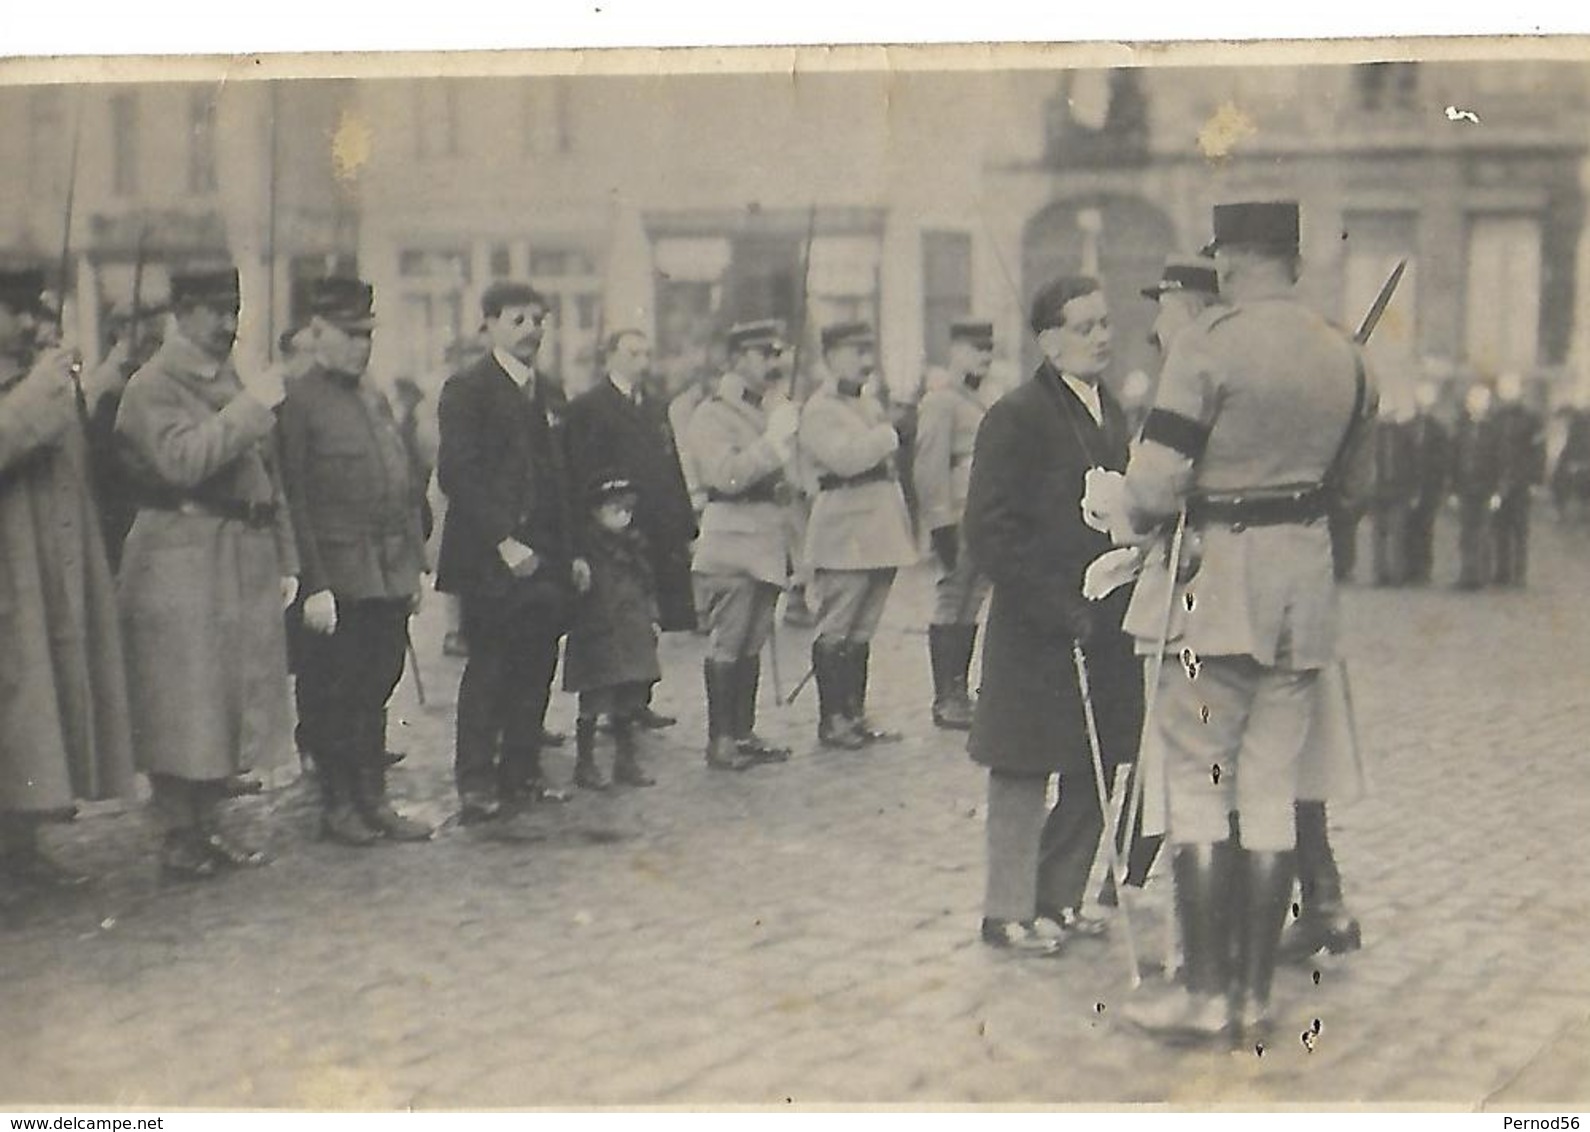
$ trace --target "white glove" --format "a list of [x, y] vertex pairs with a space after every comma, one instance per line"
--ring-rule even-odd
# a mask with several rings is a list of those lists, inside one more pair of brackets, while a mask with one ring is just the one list
[[282, 600], [282, 606], [284, 610], [290, 608], [296, 600], [299, 588], [299, 578], [295, 576], [282, 576], [280, 580], [280, 592]]
[[278, 364], [257, 369], [239, 370], [239, 377], [245, 393], [268, 408], [274, 408], [284, 400], [286, 371], [284, 367]]
[[790, 402], [781, 400], [769, 411], [763, 436], [774, 448], [785, 449], [796, 435], [800, 422], [799, 410]]
[[1140, 573], [1144, 559], [1143, 553], [1138, 547], [1117, 547], [1102, 554], [1088, 565], [1084, 573], [1082, 585], [1082, 594], [1089, 602], [1102, 600], [1121, 586], [1134, 581]]
[[531, 548], [511, 537], [501, 541], [498, 545], [499, 556], [515, 577], [530, 577], [538, 567], [540, 560]]
[[326, 636], [335, 632], [337, 624], [337, 610], [334, 594], [328, 590], [321, 590], [306, 598], [303, 609], [304, 625], [312, 631]]
[[1108, 534], [1125, 511], [1125, 498], [1124, 475], [1118, 472], [1094, 466], [1085, 473], [1084, 492], [1081, 502], [1082, 518], [1091, 529]]

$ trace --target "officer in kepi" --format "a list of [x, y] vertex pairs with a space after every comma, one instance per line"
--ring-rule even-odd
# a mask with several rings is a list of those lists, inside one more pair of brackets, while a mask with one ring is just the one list
[[387, 797], [386, 708], [404, 668], [409, 616], [418, 607], [426, 562], [421, 524], [422, 486], [414, 481], [411, 462], [387, 399], [367, 374], [375, 325], [372, 288], [358, 279], [329, 278], [318, 283], [311, 297], [307, 370], [290, 387], [281, 412], [283, 476], [301, 563], [296, 693], [302, 741], [315, 761], [323, 796], [322, 832], [328, 840], [358, 848], [381, 840], [416, 841], [430, 838], [431, 828], [396, 812]]
[[963, 550], [961, 534], [977, 430], [1000, 391], [988, 381], [995, 346], [991, 321], [958, 321], [951, 324], [948, 381], [928, 388], [919, 406], [913, 468], [921, 527], [927, 530], [939, 569], [929, 633], [930, 658], [934, 689], [932, 716], [937, 727], [954, 730], [970, 730], [974, 707], [968, 688], [968, 675], [978, 630], [978, 619], [992, 583]]
[[872, 726], [865, 713], [871, 640], [879, 623], [898, 568], [916, 561], [917, 552], [895, 462], [900, 439], [882, 404], [867, 387], [875, 367], [875, 336], [866, 322], [843, 322], [823, 328], [820, 342], [830, 378], [809, 400], [802, 411], [799, 433], [800, 451], [817, 476], [818, 491], [807, 528], [806, 557], [814, 573], [812, 591], [817, 603], [817, 630], [812, 647], [812, 664], [819, 695], [819, 744], [854, 751], [873, 743], [899, 740], [902, 735]]
[[[1202, 537], [1202, 563], [1177, 593], [1153, 722], [1165, 753], [1177, 915], [1185, 950], [1185, 984], [1166, 998], [1128, 1004], [1127, 1019], [1165, 1040], [1262, 1039], [1271, 1026], [1270, 988], [1294, 876], [1294, 796], [1321, 671], [1337, 661], [1337, 601], [1327, 517], [1335, 501], [1362, 498], [1373, 449], [1360, 442], [1376, 409], [1376, 395], [1357, 346], [1293, 296], [1300, 268], [1299, 205], [1285, 201], [1229, 204], [1215, 207], [1213, 250], [1226, 307], [1212, 309], [1172, 341], [1157, 397], [1125, 476], [1120, 537], [1165, 534], [1185, 505], [1189, 529]], [[1157, 646], [1163, 629], [1169, 555], [1151, 551], [1126, 621], [1128, 632]]]

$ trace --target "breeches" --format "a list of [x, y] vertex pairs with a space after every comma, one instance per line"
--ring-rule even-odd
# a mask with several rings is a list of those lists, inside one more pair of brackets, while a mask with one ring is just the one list
[[896, 572], [893, 567], [867, 570], [817, 570], [809, 591], [816, 601], [817, 637], [833, 641], [870, 642], [881, 619]]
[[1295, 836], [1293, 810], [1299, 760], [1312, 718], [1318, 670], [1296, 671], [1267, 668], [1248, 656], [1202, 658], [1190, 679], [1186, 665], [1169, 657], [1163, 669], [1158, 694], [1158, 727], [1168, 762], [1170, 839], [1178, 843], [1215, 843], [1229, 838], [1229, 813], [1238, 812], [1244, 848], [1260, 851], [1284, 851], [1293, 847]]
[[698, 574], [694, 575], [698, 602], [705, 611], [709, 640], [709, 658], [715, 662], [730, 663], [742, 657], [758, 655], [772, 631], [775, 606], [780, 592], [777, 586], [744, 574]]

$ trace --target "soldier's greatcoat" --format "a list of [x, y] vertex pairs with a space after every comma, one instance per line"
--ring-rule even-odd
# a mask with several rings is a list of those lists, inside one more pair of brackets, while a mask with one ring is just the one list
[[763, 436], [772, 392], [760, 400], [748, 399], [740, 380], [731, 374], [723, 379], [719, 394], [702, 402], [690, 417], [686, 450], [699, 478], [699, 489], [708, 498], [700, 520], [700, 534], [695, 545], [692, 570], [701, 574], [744, 574], [762, 582], [782, 587], [788, 578], [790, 545], [783, 457]]
[[[149, 363], [132, 376], [123, 397], [116, 424], [120, 450], [141, 491], [165, 500], [188, 499], [198, 504], [186, 510], [145, 507], [139, 511], [127, 540], [118, 584], [127, 651], [135, 749], [140, 769], [191, 779], [219, 779], [248, 767], [266, 768], [284, 761], [293, 750], [280, 579], [298, 573], [297, 551], [272, 449], [275, 413], [244, 392], [233, 368], [212, 361], [191, 343], [173, 332]], [[209, 509], [212, 504], [275, 507], [274, 521], [256, 526]]]
[[89, 488], [86, 445], [71, 388], [23, 381], [21, 375], [0, 374], [0, 654], [0, 811], [45, 812], [67, 810], [75, 798], [97, 799], [131, 794], [133, 774], [123, 656], [114, 589]]

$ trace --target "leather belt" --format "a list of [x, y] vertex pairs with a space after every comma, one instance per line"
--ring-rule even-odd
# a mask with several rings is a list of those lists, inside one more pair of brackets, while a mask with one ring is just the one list
[[881, 463], [865, 471], [852, 476], [842, 476], [830, 473], [826, 473], [820, 476], [818, 482], [822, 491], [837, 490], [877, 482], [888, 482], [894, 480], [894, 473], [887, 463]]
[[275, 502], [260, 502], [232, 499], [204, 500], [191, 497], [154, 495], [139, 499], [139, 507], [146, 509], [168, 511], [186, 515], [200, 515], [238, 521], [252, 528], [267, 528], [275, 522], [279, 508]]
[[778, 483], [771, 479], [765, 479], [737, 493], [726, 492], [710, 488], [707, 493], [708, 503], [778, 503]]
[[1329, 505], [1328, 494], [1319, 484], [1295, 489], [1279, 491], [1268, 489], [1252, 493], [1237, 492], [1190, 497], [1188, 507], [1188, 521], [1195, 524], [1221, 524], [1238, 531], [1250, 527], [1313, 523], [1327, 516]]

